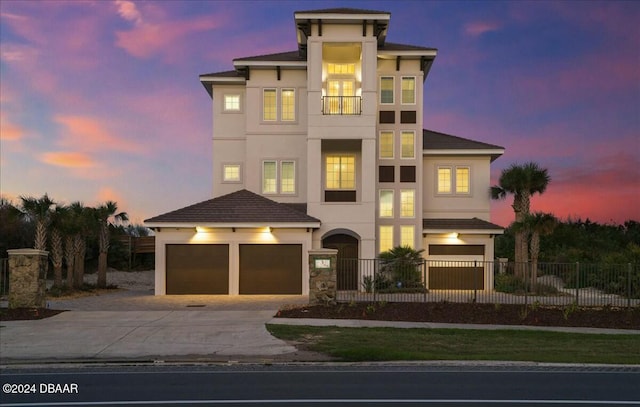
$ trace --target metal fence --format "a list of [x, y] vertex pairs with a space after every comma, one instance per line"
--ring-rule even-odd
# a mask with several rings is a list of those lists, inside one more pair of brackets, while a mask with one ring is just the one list
[[472, 261], [450, 261], [428, 260], [420, 262], [392, 261], [380, 259], [340, 259], [337, 265], [337, 299], [341, 302], [359, 301], [414, 302], [473, 302], [482, 303], [559, 305], [635, 307], [640, 305], [640, 266], [636, 264], [528, 263]]
[[8, 258], [0, 258], [0, 296], [4, 296], [8, 295], [9, 289], [9, 277]]

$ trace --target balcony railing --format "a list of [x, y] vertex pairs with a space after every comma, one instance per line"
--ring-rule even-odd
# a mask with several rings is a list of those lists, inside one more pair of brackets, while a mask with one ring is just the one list
[[322, 96], [322, 113], [325, 115], [361, 115], [362, 109], [362, 96]]

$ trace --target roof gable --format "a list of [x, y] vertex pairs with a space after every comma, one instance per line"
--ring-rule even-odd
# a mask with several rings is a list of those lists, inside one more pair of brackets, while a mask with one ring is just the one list
[[300, 211], [295, 207], [287, 204], [279, 203], [244, 189], [232, 193], [192, 205], [145, 220], [144, 222], [152, 225], [157, 224], [183, 224], [187, 226], [214, 224], [238, 224], [249, 223], [253, 224], [290, 223], [320, 224], [319, 220]]
[[504, 147], [451, 135], [430, 130], [423, 129], [423, 155], [449, 155], [454, 154], [477, 155], [489, 155], [492, 162], [504, 153]]

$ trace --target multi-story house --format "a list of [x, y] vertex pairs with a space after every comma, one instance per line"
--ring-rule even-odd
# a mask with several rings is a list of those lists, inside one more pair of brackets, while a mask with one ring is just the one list
[[[311, 248], [337, 248], [339, 258], [374, 259], [381, 252], [401, 244], [424, 250], [425, 259], [493, 260], [493, 236], [502, 232], [502, 228], [490, 223], [490, 163], [505, 151], [501, 147], [423, 129], [423, 85], [438, 51], [433, 48], [387, 42], [390, 12], [342, 8], [295, 12], [296, 51], [234, 59], [234, 70], [201, 75], [200, 80], [213, 101], [213, 199], [149, 219], [145, 223], [156, 230], [156, 294], [206, 293], [219, 294], [308, 294], [308, 252]], [[482, 277], [485, 290], [492, 286], [491, 274]], [[357, 277], [353, 283], [343, 289], [359, 289]], [[430, 288], [436, 288], [439, 280], [435, 274]]]

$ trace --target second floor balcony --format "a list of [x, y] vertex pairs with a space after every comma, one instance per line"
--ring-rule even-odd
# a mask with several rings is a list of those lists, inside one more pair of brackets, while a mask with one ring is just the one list
[[362, 115], [362, 96], [322, 96], [322, 111], [323, 115]]

